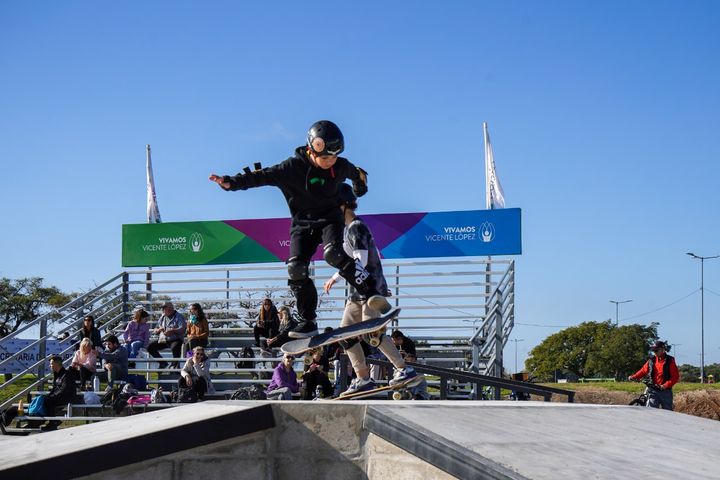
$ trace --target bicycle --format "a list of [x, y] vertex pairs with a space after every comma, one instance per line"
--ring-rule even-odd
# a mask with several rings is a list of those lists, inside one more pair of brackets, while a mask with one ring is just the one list
[[645, 407], [649, 406], [649, 397], [651, 389], [659, 389], [658, 385], [651, 380], [646, 378], [642, 380], [642, 383], [646, 385], [644, 390], [637, 399], [635, 399], [628, 404], [631, 406], [641, 406]]

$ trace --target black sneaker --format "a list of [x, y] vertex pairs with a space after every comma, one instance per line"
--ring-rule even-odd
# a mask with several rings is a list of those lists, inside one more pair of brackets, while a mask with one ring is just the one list
[[301, 320], [298, 325], [290, 329], [287, 333], [290, 338], [305, 338], [313, 336], [318, 334], [317, 324], [315, 321], [307, 320]]

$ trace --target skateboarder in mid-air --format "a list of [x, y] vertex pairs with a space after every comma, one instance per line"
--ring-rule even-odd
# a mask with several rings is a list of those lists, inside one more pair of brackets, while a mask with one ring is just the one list
[[[367, 226], [355, 213], [357, 206], [357, 199], [349, 185], [345, 184], [339, 186], [339, 198], [345, 222], [344, 239], [343, 247], [346, 253], [364, 266], [374, 280], [379, 290], [385, 294], [389, 294], [386, 280], [384, 276], [378, 250], [371, 232]], [[369, 370], [362, 347], [357, 339], [350, 339], [342, 342], [357, 376], [346, 391], [341, 396], [376, 389], [377, 385], [370, 377]], [[340, 327], [347, 326], [380, 317], [381, 313], [366, 301], [366, 295], [349, 285], [349, 298], [347, 299]], [[395, 373], [389, 384], [395, 385], [417, 376], [416, 370], [407, 365], [389, 337], [383, 335], [379, 348], [395, 367]], [[337, 273], [324, 284], [324, 289], [327, 294], [340, 277]]]
[[339, 128], [332, 122], [324, 120], [312, 124], [307, 135], [307, 144], [296, 148], [294, 155], [283, 162], [265, 169], [257, 162], [253, 171], [246, 167], [243, 172], [233, 176], [210, 175], [209, 179], [225, 190], [241, 190], [268, 185], [278, 187], [286, 198], [292, 217], [289, 258], [287, 262], [289, 278], [288, 283], [296, 299], [300, 323], [288, 333], [291, 338], [304, 338], [317, 334], [316, 311], [318, 300], [316, 287], [309, 275], [309, 264], [319, 244], [324, 244], [323, 255], [327, 263], [339, 270], [339, 274], [358, 290], [377, 311], [388, 312], [391, 306], [378, 290], [374, 280], [360, 262], [348, 256], [343, 249], [343, 215], [339, 207], [338, 189], [348, 178], [352, 181], [355, 194], [362, 197], [367, 191], [367, 173], [339, 155], [344, 149], [344, 137]]

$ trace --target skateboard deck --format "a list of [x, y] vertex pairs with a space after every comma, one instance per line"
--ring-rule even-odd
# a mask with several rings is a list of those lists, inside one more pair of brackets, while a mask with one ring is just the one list
[[358, 336], [369, 335], [383, 331], [390, 322], [398, 316], [401, 310], [400, 308], [393, 308], [390, 312], [378, 318], [361, 322], [345, 327], [338, 328], [329, 333], [325, 333], [306, 338], [294, 340], [286, 343], [281, 346], [281, 350], [285, 353], [296, 355], [302, 354], [307, 351], [312, 350]]
[[376, 388], [371, 390], [338, 396], [332, 400], [345, 400], [360, 399], [376, 395], [378, 393], [388, 391], [393, 391], [393, 400], [412, 399], [412, 394], [409, 394], [409, 389], [420, 384], [424, 378], [422, 374], [418, 374], [417, 376], [400, 383], [393, 385], [388, 385]]

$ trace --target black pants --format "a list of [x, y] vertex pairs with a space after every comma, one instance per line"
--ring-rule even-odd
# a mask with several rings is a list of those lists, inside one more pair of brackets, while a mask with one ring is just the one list
[[[297, 257], [298, 261], [308, 264], [315, 254], [319, 245], [334, 245], [336, 254], [332, 261], [331, 265], [339, 270], [341, 276], [353, 285], [361, 295], [368, 296], [378, 294], [373, 277], [367, 274], [361, 283], [355, 282], [356, 262], [344, 252], [342, 247], [344, 225], [341, 221], [336, 223], [327, 223], [322, 226], [310, 227], [295, 225], [291, 228], [290, 253], [290, 259]], [[318, 300], [316, 287], [310, 276], [301, 280], [289, 280], [288, 284], [296, 299], [297, 310], [300, 317], [306, 320], [314, 320], [317, 316], [316, 312]]]
[[82, 390], [85, 390], [87, 383], [92, 381], [92, 379], [95, 374], [96, 373], [92, 371], [83, 366], [79, 366], [81, 368], [72, 370], [76, 379], [79, 379], [81, 384]]
[[303, 380], [306, 385], [305, 391], [303, 399], [310, 400], [314, 398], [316, 388], [319, 384], [323, 391], [324, 397], [329, 397], [333, 395], [334, 389], [326, 373], [319, 370], [316, 370], [312, 372], [308, 371], [303, 376]]
[[[194, 377], [192, 385], [190, 388], [196, 392], [198, 399], [204, 399], [205, 394], [207, 391], [207, 383], [205, 377]], [[185, 377], [181, 375], [178, 381], [178, 385], [182, 388], [188, 388], [187, 383]]]
[[187, 346], [187, 350], [192, 351], [195, 347], [199, 346], [203, 348], [206, 348], [208, 344], [208, 339], [204, 338], [205, 339], [199, 339], [195, 338], [188, 341]]
[[278, 333], [277, 327], [268, 326], [260, 327], [256, 324], [253, 328], [256, 346], [260, 347], [260, 337], [262, 336], [266, 339], [275, 337]]
[[[172, 352], [174, 358], [180, 358], [181, 354], [182, 347], [183, 341], [179, 339], [176, 340], [168, 341], [164, 343], [159, 343], [158, 341], [154, 341], [149, 344], [147, 349], [149, 354], [156, 358], [163, 358], [159, 351], [167, 348], [171, 348]], [[167, 362], [160, 362], [159, 367], [162, 369], [167, 367]]]

